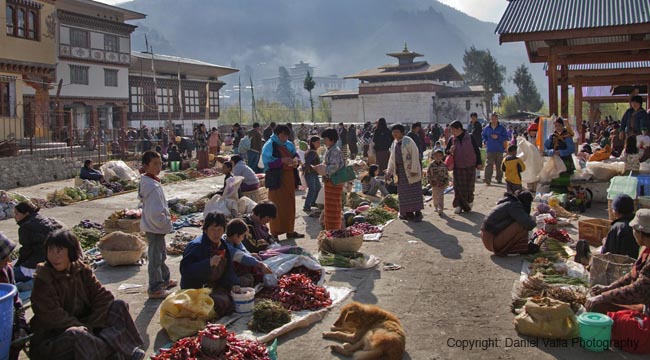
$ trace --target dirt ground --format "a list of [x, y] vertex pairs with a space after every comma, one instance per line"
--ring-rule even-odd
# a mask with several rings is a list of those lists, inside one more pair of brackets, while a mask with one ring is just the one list
[[[571, 342], [546, 344], [539, 340], [520, 337], [514, 329], [510, 307], [511, 291], [522, 267], [522, 257], [495, 257], [485, 250], [480, 238], [480, 225], [484, 217], [506, 189], [502, 184], [489, 187], [477, 182], [474, 212], [454, 216], [451, 207], [452, 195], [445, 195], [446, 216], [440, 217], [425, 203], [424, 221], [420, 223], [394, 222], [386, 229], [380, 242], [365, 242], [360, 251], [378, 256], [382, 261], [402, 265], [402, 270], [385, 271], [380, 267], [368, 270], [331, 272], [326, 275], [326, 285], [347, 286], [356, 289], [347, 301], [353, 300], [378, 305], [395, 313], [401, 320], [407, 334], [406, 359], [422, 359], [481, 358], [508, 359], [531, 358], [540, 359], [561, 358], [580, 358], [616, 359], [641, 358], [616, 351], [592, 353]], [[145, 266], [112, 267], [105, 265], [97, 268], [96, 275], [117, 297], [126, 300], [149, 354], [170, 341], [159, 325], [159, 300], [148, 300], [146, 294], [147, 272]], [[342, 359], [329, 351], [332, 341], [322, 339], [321, 333], [328, 330], [338, 315], [338, 305], [322, 321], [279, 338], [278, 359]], [[42, 211], [43, 215], [55, 217], [71, 227], [85, 218], [102, 223], [113, 210], [137, 207], [136, 192]], [[222, 184], [223, 176], [179, 183], [165, 186], [167, 198], [182, 197], [192, 200], [200, 197]], [[317, 250], [316, 237], [320, 229], [316, 219], [305, 217], [301, 210], [303, 192], [296, 196], [296, 229], [309, 235], [294, 242], [282, 240], [283, 244], [295, 244], [313, 252]], [[41, 197], [57, 188], [72, 184], [72, 179], [16, 190], [26, 195]], [[17, 227], [14, 221], [0, 221], [0, 231], [17, 241]], [[595, 204], [586, 216], [606, 218], [606, 204]], [[167, 262], [175, 279], [179, 279], [179, 257], [171, 256]], [[144, 285], [135, 292], [116, 290], [123, 283]], [[572, 230], [577, 234], [577, 221]]]

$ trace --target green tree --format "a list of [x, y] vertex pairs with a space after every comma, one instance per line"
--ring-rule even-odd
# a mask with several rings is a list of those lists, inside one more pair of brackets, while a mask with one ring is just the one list
[[466, 49], [463, 58], [464, 65], [463, 67], [465, 80], [472, 85], [482, 85], [484, 88], [484, 101], [486, 105], [487, 114], [492, 113], [492, 101], [495, 94], [500, 94], [504, 93], [503, 85], [505, 78], [506, 70], [505, 66], [500, 65], [492, 55], [489, 50], [479, 50], [472, 46], [467, 51]]
[[508, 117], [517, 113], [521, 110], [518, 106], [518, 104], [515, 96], [505, 96], [502, 100], [500, 106], [500, 112], [501, 112], [503, 116]]
[[314, 122], [314, 104], [312, 95], [312, 91], [315, 87], [316, 83], [311, 75], [309, 71], [308, 70], [306, 77], [305, 77], [303, 86], [305, 90], [309, 92], [309, 97], [311, 109], [311, 122]]
[[517, 92], [514, 96], [519, 110], [525, 111], [536, 112], [542, 108], [543, 104], [542, 98], [538, 91], [535, 83], [527, 67], [523, 64], [515, 70], [512, 79], [517, 88]]
[[278, 86], [276, 91], [278, 100], [284, 105], [290, 108], [294, 108], [295, 102], [295, 98], [291, 84], [291, 79], [290, 75], [288, 71], [284, 66], [279, 66], [279, 79]]

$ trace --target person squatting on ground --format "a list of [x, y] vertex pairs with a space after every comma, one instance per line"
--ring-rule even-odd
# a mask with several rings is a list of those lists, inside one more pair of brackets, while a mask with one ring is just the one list
[[537, 251], [537, 246], [533, 244], [529, 244], [528, 232], [536, 227], [536, 222], [530, 214], [533, 196], [528, 190], [519, 190], [513, 194], [511, 193], [505, 193], [503, 197], [484, 219], [481, 229], [481, 234], [482, 240], [486, 249], [499, 256], [505, 256], [509, 254], [527, 254]]
[[379, 167], [376, 163], [369, 166], [368, 172], [361, 176], [360, 180], [362, 192], [363, 194], [372, 196], [376, 196], [379, 191], [383, 197], [389, 194], [389, 192], [385, 185], [383, 180], [377, 178], [379, 169]]

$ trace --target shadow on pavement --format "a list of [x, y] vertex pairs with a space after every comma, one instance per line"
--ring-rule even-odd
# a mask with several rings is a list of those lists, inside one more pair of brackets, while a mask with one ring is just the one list
[[502, 268], [509, 270], [513, 272], [517, 273], [521, 272], [523, 256], [510, 256], [502, 257], [504, 256], [491, 255], [490, 258], [494, 263]]
[[[442, 256], [452, 259], [462, 259], [461, 253], [465, 250], [459, 244], [457, 237], [444, 232], [431, 223], [424, 221], [420, 223], [407, 222], [407, 226], [413, 230], [407, 231], [407, 235], [412, 236], [422, 241], [429, 246], [439, 249]], [[455, 223], [462, 224], [467, 228], [472, 229], [472, 227], [463, 223], [453, 220]]]
[[[446, 215], [443, 218], [447, 221], [447, 225], [453, 229], [462, 232], [470, 234], [475, 237], [479, 233], [481, 224], [483, 220], [483, 215], [479, 213], [462, 213], [462, 218], [466, 218], [471, 220], [475, 225], [471, 225], [465, 222], [457, 220], [453, 217]], [[480, 222], [474, 221], [477, 217], [480, 217]], [[458, 216], [457, 214], [453, 216]]]
[[368, 304], [376, 304], [378, 301], [377, 297], [374, 295], [373, 290], [375, 286], [374, 281], [381, 278], [381, 271], [377, 268], [371, 268], [373, 269], [359, 270], [339, 271], [335, 271], [331, 273], [330, 281], [340, 282], [342, 283], [346, 282], [350, 284], [350, 286], [356, 289], [351, 296], [351, 300], [357, 301]]
[[[152, 321], [157, 321], [158, 317], [155, 316], [158, 309], [162, 302], [162, 300], [154, 299], [149, 299], [144, 302], [143, 308], [135, 319], [135, 324], [143, 339], [144, 344], [143, 349], [151, 349], [155, 352], [160, 347], [170, 342], [165, 331], [161, 329], [156, 337], [153, 348], [151, 345], [151, 339], [149, 338], [149, 334], [147, 330]], [[159, 340], [161, 332], [167, 340], [162, 343], [163, 339]]]
[[[103, 285], [118, 283], [129, 280], [133, 282], [133, 277], [142, 270], [146, 272], [146, 265], [137, 265], [115, 267], [115, 268], [107, 264], [104, 264], [95, 271], [95, 275], [98, 279]], [[144, 269], [140, 269], [143, 267], [144, 266]]]

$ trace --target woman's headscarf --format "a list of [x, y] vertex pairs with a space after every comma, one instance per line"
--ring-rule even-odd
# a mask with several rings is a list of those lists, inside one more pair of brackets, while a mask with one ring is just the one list
[[289, 152], [293, 155], [297, 154], [296, 153], [295, 145], [291, 142], [287, 141], [283, 143], [279, 138], [277, 134], [273, 134], [269, 139], [264, 145], [262, 151], [262, 161], [264, 165], [264, 169], [265, 171], [269, 169], [268, 164], [273, 162], [277, 160], [277, 158], [273, 156], [273, 142], [279, 146], [285, 146]]

